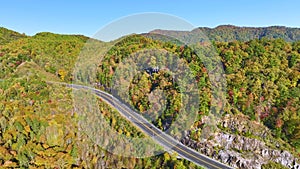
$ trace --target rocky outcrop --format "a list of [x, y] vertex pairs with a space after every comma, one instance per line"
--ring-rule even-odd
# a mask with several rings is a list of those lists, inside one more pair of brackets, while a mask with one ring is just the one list
[[218, 133], [213, 140], [206, 140], [201, 142], [197, 142], [189, 139], [189, 136], [187, 136], [181, 140], [182, 143], [190, 147], [199, 151], [204, 154], [236, 168], [251, 168], [256, 169], [261, 168], [262, 165], [268, 163], [268, 161], [273, 161], [289, 168], [300, 169], [300, 165], [298, 161], [292, 154], [287, 151], [283, 151], [272, 149], [265, 145], [263, 142], [256, 139], [247, 138], [242, 136], [237, 136], [232, 134], [222, 133]]
[[[298, 159], [293, 156], [290, 152], [276, 149], [269, 146], [264, 142], [255, 138], [250, 138], [242, 136], [235, 134], [225, 133], [227, 132], [215, 131], [214, 136], [209, 139], [203, 139], [199, 141], [195, 141], [190, 139], [190, 132], [184, 132], [185, 136], [181, 140], [182, 143], [190, 147], [199, 151], [204, 154], [229, 165], [236, 168], [251, 168], [256, 169], [261, 168], [262, 165], [267, 163], [271, 161], [278, 163], [289, 168], [300, 169], [300, 164]], [[264, 127], [258, 128], [256, 125], [256, 130], [248, 128], [250, 126], [242, 126], [246, 124], [251, 126], [256, 124], [251, 124], [244, 119], [240, 120], [235, 119], [235, 123], [228, 119], [230, 118], [224, 118], [226, 119], [220, 122], [227, 127], [233, 130], [238, 130], [247, 132], [251, 131], [256, 135], [261, 137], [269, 134], [267, 129], [263, 128]], [[264, 131], [264, 133], [260, 133], [256, 131]]]
[[269, 136], [271, 136], [271, 131], [262, 124], [255, 121], [252, 121], [248, 119], [250, 118], [244, 115], [240, 114], [238, 115], [227, 115], [218, 123], [220, 123], [222, 127], [226, 128], [231, 131], [234, 132], [243, 133], [247, 133], [245, 132], [251, 133], [251, 135], [259, 137], [263, 139]]

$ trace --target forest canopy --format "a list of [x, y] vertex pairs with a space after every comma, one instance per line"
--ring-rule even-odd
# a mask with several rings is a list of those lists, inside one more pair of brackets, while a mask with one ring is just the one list
[[[192, 163], [182, 159], [177, 159], [175, 154], [166, 153], [159, 156], [142, 159], [134, 158], [127, 158], [111, 154], [93, 143], [87, 135], [79, 135], [78, 121], [80, 117], [72, 102], [73, 94], [71, 88], [47, 83], [53, 81], [71, 83], [74, 79], [73, 71], [80, 52], [89, 38], [79, 35], [61, 35], [49, 33], [39, 33], [34, 36], [28, 36], [0, 27], [0, 157], [0, 166], [8, 167], [37, 168], [53, 168], [57, 167], [68, 168], [72, 167], [85, 168], [101, 167], [118, 168], [151, 168], [155, 166], [179, 168], [197, 167]], [[225, 103], [220, 103], [223, 107], [224, 113], [233, 115], [242, 114], [248, 117], [252, 121], [262, 124], [271, 131], [273, 137], [284, 142], [293, 154], [300, 153], [300, 41], [298, 30], [275, 27], [264, 29], [231, 28], [224, 26], [213, 30], [204, 28], [198, 29], [206, 32], [213, 41], [213, 46], [221, 60], [225, 73], [227, 85]], [[122, 60], [142, 49], [163, 49], [174, 54], [187, 63], [196, 80], [199, 91], [200, 99], [197, 121], [193, 125], [203, 130], [202, 118], [210, 114], [212, 105], [211, 98], [213, 94], [211, 90], [212, 86], [207, 69], [192, 48], [173, 41], [167, 41], [163, 38], [154, 38], [150, 36], [132, 35], [119, 42], [110, 49], [102, 60], [97, 62], [96, 79], [91, 79], [88, 83], [102, 85], [94, 86], [103, 90], [111, 88], [111, 82], [117, 69]], [[132, 106], [141, 111], [150, 109], [148, 97], [150, 91], [157, 89], [170, 89], [167, 93], [168, 110], [161, 116], [157, 116], [153, 123], [163, 130], [177, 115], [181, 105], [180, 90], [168, 72], [161, 71], [151, 75], [144, 71], [135, 78], [130, 85], [130, 93]], [[98, 99], [99, 106], [103, 115], [111, 126], [120, 133], [134, 137], [144, 137], [143, 133], [137, 129], [114, 110]], [[193, 133], [193, 139], [198, 141], [201, 130]]]

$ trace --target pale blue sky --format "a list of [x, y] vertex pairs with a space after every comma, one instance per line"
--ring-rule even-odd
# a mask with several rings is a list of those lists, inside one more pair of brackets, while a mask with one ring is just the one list
[[192, 0], [190, 1], [176, 0], [102, 0], [92, 1], [74, 0], [5, 0], [1, 1], [0, 12], [0, 26], [15, 30], [29, 35], [33, 35], [38, 32], [48, 31], [57, 33], [80, 34], [91, 36], [101, 28], [115, 20], [128, 15], [146, 12], [160, 12], [177, 16], [184, 19], [192, 24], [196, 26], [201, 26], [214, 27], [223, 24], [231, 24], [241, 26], [259, 26], [282, 25], [292, 27], [300, 27], [300, 14], [299, 9], [300, 5], [300, 1], [296, 0], [238, 0], [234, 1], [226, 0]]

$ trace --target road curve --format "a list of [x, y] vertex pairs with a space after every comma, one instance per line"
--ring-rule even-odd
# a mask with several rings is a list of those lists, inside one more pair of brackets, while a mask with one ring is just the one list
[[165, 133], [149, 122], [143, 117], [134, 111], [126, 105], [113, 96], [103, 91], [93, 88], [85, 86], [73, 84], [67, 84], [59, 83], [75, 89], [86, 89], [91, 91], [94, 93], [104, 101], [119, 111], [122, 115], [145, 133], [154, 139], [158, 143], [165, 148], [166, 152], [171, 150], [177, 153], [181, 157], [193, 162], [198, 165], [211, 169], [232, 169], [232, 168], [211, 158], [204, 155], [184, 145], [172, 137]]

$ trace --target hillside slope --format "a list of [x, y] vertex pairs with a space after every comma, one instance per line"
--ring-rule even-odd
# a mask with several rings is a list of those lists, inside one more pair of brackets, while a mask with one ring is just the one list
[[[264, 38], [247, 41], [221, 42], [215, 42], [213, 46], [223, 65], [227, 82], [226, 99], [216, 105], [211, 102], [213, 95], [212, 84], [208, 70], [201, 59], [192, 49], [176, 40], [158, 36], [150, 36], [132, 35], [121, 40], [110, 49], [102, 60], [96, 57], [91, 61], [88, 54], [86, 60], [97, 66], [94, 73], [96, 77], [90, 79], [90, 74], [85, 74], [84, 70], [76, 72], [76, 78], [81, 79], [88, 84], [102, 84], [97, 87], [106, 88], [108, 93], [114, 90], [112, 79], [119, 75], [115, 72], [123, 68], [132, 68], [135, 59], [131, 62], [122, 62], [126, 59], [135, 58], [140, 59], [144, 57], [150, 59], [154, 66], [160, 63], [159, 59], [164, 59], [163, 54], [158, 55], [158, 59], [153, 59], [153, 53], [143, 53], [143, 51], [159, 49], [168, 52], [182, 60], [188, 65], [199, 89], [200, 100], [196, 121], [188, 131], [182, 131], [183, 137], [177, 139], [189, 146], [207, 155], [236, 167], [247, 168], [265, 166], [288, 167], [299, 164], [297, 157], [300, 152], [300, 71], [300, 41], [294, 42], [288, 42], [281, 39]], [[158, 156], [146, 158], [128, 158], [111, 154], [92, 141], [88, 134], [83, 133], [78, 122], [82, 118], [81, 113], [88, 113], [88, 108], [81, 112], [74, 103], [75, 92], [63, 86], [48, 83], [48, 81], [63, 81], [69, 83], [74, 82], [74, 68], [78, 57], [89, 38], [79, 35], [61, 35], [45, 32], [32, 36], [28, 36], [10, 41], [0, 46], [0, 167], [47, 168], [163, 168], [171, 167], [176, 168], [197, 168], [194, 164], [188, 161], [176, 158], [176, 154], [165, 153]], [[167, 70], [157, 72], [152, 75], [142, 70], [132, 79], [120, 78], [121, 86], [128, 80], [129, 87], [125, 94], [129, 94], [126, 100], [137, 110], [144, 112], [152, 107], [148, 97], [155, 98], [149, 93], [155, 89], [162, 90], [169, 89], [165, 93], [168, 104], [161, 115], [157, 112], [150, 112], [149, 116], [154, 117], [153, 123], [163, 130], [168, 127], [180, 112], [181, 104], [181, 90]], [[94, 98], [100, 114], [91, 114], [92, 121], [102, 115], [111, 127], [120, 134], [133, 137], [146, 137], [117, 112], [98, 99]], [[207, 121], [211, 116], [211, 110], [215, 110], [222, 106], [224, 114], [218, 122], [217, 126], [211, 127]], [[201, 36], [181, 33], [183, 35], [201, 41]], [[81, 98], [80, 104], [89, 105], [88, 99]], [[231, 32], [236, 28], [219, 28]], [[104, 42], [95, 41], [96, 45]], [[222, 33], [223, 39], [227, 33]], [[284, 152], [283, 156], [279, 152]]]
[[0, 45], [2, 45], [18, 39], [26, 37], [26, 35], [22, 34], [19, 33], [5, 28], [4, 27], [0, 27]]
[[[78, 121], [82, 118], [78, 109], [73, 100], [74, 95], [74, 91], [61, 85], [48, 83], [51, 81], [64, 81], [72, 84], [74, 66], [85, 43], [89, 38], [79, 35], [61, 35], [45, 32], [32, 36], [16, 39], [0, 45], [0, 139], [0, 168], [150, 168], [154, 165], [161, 166], [165, 168], [169, 166], [189, 166], [193, 168], [201, 168], [188, 161], [177, 159], [175, 155], [166, 153], [153, 157], [142, 158], [124, 157], [112, 154], [104, 149], [93, 141], [90, 137], [79, 129]], [[109, 124], [119, 133], [129, 135], [133, 137], [144, 137], [144, 135], [132, 125], [116, 111], [94, 96], [89, 96], [97, 101], [95, 106], [100, 108], [101, 112], [97, 116], [103, 115]], [[81, 103], [89, 104], [85, 99]], [[95, 41], [96, 45], [101, 42]]]

